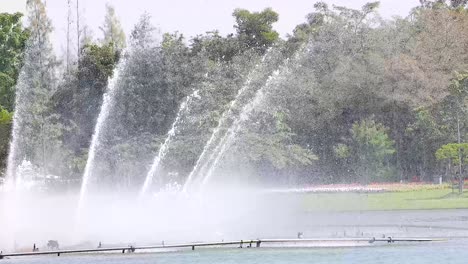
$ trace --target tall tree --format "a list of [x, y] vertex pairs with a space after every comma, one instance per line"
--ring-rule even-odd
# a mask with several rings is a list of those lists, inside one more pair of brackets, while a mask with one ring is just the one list
[[81, 36], [80, 19], [79, 1], [80, 0], [76, 0], [76, 23], [77, 39], [76, 37], [77, 45], [77, 60], [79, 64], [79, 61], [81, 53]]
[[[162, 40], [158, 39], [158, 31], [151, 25], [149, 15], [144, 14], [131, 33], [130, 44], [128, 51], [119, 72], [119, 78], [115, 85], [114, 105], [111, 110], [112, 114], [105, 123], [113, 128], [103, 132], [101, 146], [98, 150], [100, 154], [95, 167], [98, 174], [110, 176], [101, 178], [105, 181], [111, 181], [117, 177], [124, 179], [121, 183], [121, 188], [129, 183], [135, 186], [143, 180], [147, 168], [153, 159], [158, 146], [157, 142], [166, 135], [178, 109], [181, 100], [188, 93], [194, 77], [200, 68], [191, 66], [190, 53], [183, 40], [183, 36], [178, 34], [165, 34]], [[141, 142], [145, 142], [143, 148]]]
[[460, 147], [462, 143], [466, 139], [462, 138], [466, 135], [466, 128], [462, 120], [466, 120], [467, 107], [468, 89], [468, 73], [458, 73], [452, 81], [451, 85], [449, 86], [449, 90], [450, 94], [449, 103], [451, 103], [452, 114], [456, 122], [456, 128], [453, 130], [456, 131], [456, 140], [459, 147], [457, 147], [458, 155], [458, 162], [454, 163], [458, 165], [458, 173], [459, 177], [460, 192], [464, 191], [463, 190], [464, 176], [464, 171], [463, 169], [465, 161], [464, 160], [463, 147]]
[[272, 27], [273, 23], [277, 22], [279, 17], [278, 13], [277, 13], [270, 8], [267, 8], [260, 12], [251, 12], [245, 9], [236, 9], [233, 13], [236, 23], [235, 28], [239, 39], [243, 46], [248, 49], [252, 48], [263, 52], [275, 42], [279, 39], [279, 34]]
[[106, 13], [103, 26], [102, 25], [101, 29], [104, 35], [103, 42], [105, 44], [112, 44], [116, 50], [122, 50], [126, 45], [126, 37], [119, 20], [115, 12], [115, 8], [108, 3], [106, 6]]
[[14, 107], [15, 95], [15, 86], [17, 82], [19, 71], [21, 67], [24, 49], [26, 45], [26, 41], [29, 35], [29, 32], [23, 28], [21, 21], [22, 15], [21, 13], [10, 14], [6, 13], [1, 13], [0, 16], [0, 171], [2, 171], [5, 165], [8, 154], [8, 149], [11, 136], [11, 124]]
[[67, 0], [67, 33], [66, 56], [66, 73], [69, 74], [70, 70], [70, 46], [71, 42], [70, 35], [71, 15], [71, 0]]
[[21, 20], [23, 15], [20, 13], [11, 14], [5, 13], [1, 13], [0, 16], [0, 106], [2, 106], [9, 111], [13, 111], [14, 106], [15, 94], [14, 89], [22, 63], [23, 53], [29, 33], [22, 25]]
[[465, 168], [468, 164], [468, 143], [450, 143], [442, 146], [436, 151], [435, 155], [437, 160], [446, 162], [447, 172], [452, 173], [459, 176], [455, 177], [458, 181], [459, 194], [463, 193], [464, 185], [464, 176], [465, 176], [464, 172]]

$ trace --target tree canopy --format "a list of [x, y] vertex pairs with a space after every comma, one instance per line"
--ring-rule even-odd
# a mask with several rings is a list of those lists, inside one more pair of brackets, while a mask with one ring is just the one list
[[[216, 29], [190, 38], [177, 32], [162, 32], [152, 24], [149, 14], [144, 14], [129, 35], [128, 42], [114, 8], [107, 4], [100, 42], [88, 36], [80, 49], [76, 67], [62, 75], [48, 36], [53, 30], [42, 0], [28, 0], [28, 27], [21, 25], [21, 14], [0, 14], [0, 159], [5, 161], [12, 128], [11, 118], [15, 115], [15, 126], [24, 136], [18, 139], [24, 148], [17, 153], [16, 162], [27, 159], [46, 172], [79, 178], [84, 166], [95, 125], [110, 78], [114, 78], [114, 100], [109, 119], [110, 128], [105, 130], [98, 154], [99, 170], [104, 174], [127, 179], [124, 184], [141, 180], [178, 116], [179, 123], [160, 169], [160, 183], [171, 180], [183, 181], [197, 162], [203, 163], [199, 172], [228, 177], [237, 170], [258, 180], [295, 182], [347, 182], [402, 181], [418, 178], [427, 182], [440, 175], [446, 179], [464, 176], [465, 143], [468, 135], [467, 105], [468, 101], [468, 20], [467, 1], [420, 1], [408, 17], [383, 18], [378, 14], [379, 2], [370, 2], [357, 9], [317, 2], [304, 20], [283, 40], [273, 26], [281, 18], [271, 7], [257, 12], [244, 9], [233, 10], [235, 33], [224, 36]], [[206, 150], [214, 155], [201, 155]]]

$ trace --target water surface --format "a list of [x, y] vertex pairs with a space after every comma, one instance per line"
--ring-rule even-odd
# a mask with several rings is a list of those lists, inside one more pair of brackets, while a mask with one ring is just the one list
[[228, 264], [233, 263], [266, 263], [270, 264], [281, 263], [326, 263], [330, 264], [341, 263], [364, 263], [381, 264], [410, 263], [414, 264], [439, 263], [467, 263], [468, 255], [468, 239], [458, 239], [445, 242], [439, 242], [408, 244], [383, 244], [375, 246], [363, 247], [328, 248], [254, 248], [232, 249], [203, 249], [192, 251], [183, 251], [160, 253], [106, 254], [97, 254], [53, 256], [26, 257], [2, 260], [2, 263], [7, 264], [33, 263], [42, 264], [68, 263], [73, 264], [100, 263], [132, 263], [145, 264], [149, 263], [166, 264], [193, 263], [193, 264], [220, 263]]

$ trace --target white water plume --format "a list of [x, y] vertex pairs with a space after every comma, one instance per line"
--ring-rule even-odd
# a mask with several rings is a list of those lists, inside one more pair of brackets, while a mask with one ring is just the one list
[[293, 61], [286, 60], [286, 62], [268, 78], [264, 86], [258, 89], [253, 99], [247, 104], [243, 108], [238, 118], [234, 122], [218, 143], [212, 154], [210, 166], [205, 174], [201, 176], [201, 185], [197, 188], [203, 188], [211, 178], [219, 163], [227, 150], [232, 145], [237, 134], [242, 128], [244, 123], [249, 120], [251, 113], [264, 102], [265, 98], [274, 86], [275, 82], [279, 82], [283, 78], [287, 77], [291, 66], [298, 62], [299, 58], [303, 55], [303, 47], [295, 55]]
[[181, 118], [188, 109], [189, 105], [194, 98], [199, 96], [198, 94], [198, 90], [195, 90], [192, 94], [188, 96], [181, 104], [178, 111], [176, 118], [171, 127], [164, 141], [161, 145], [159, 149], [158, 154], [155, 158], [147, 175], [145, 179], [144, 183], [140, 192], [140, 196], [143, 196], [147, 192], [149, 187], [152, 183], [154, 175], [159, 170], [161, 160], [164, 158], [168, 150], [170, 144], [173, 138], [176, 134], [176, 129], [178, 125], [181, 121]]
[[89, 152], [82, 180], [81, 188], [80, 192], [78, 210], [82, 208], [88, 190], [88, 186], [91, 179], [94, 167], [94, 163], [96, 152], [99, 147], [100, 143], [102, 130], [113, 106], [116, 89], [115, 88], [119, 78], [120, 71], [122, 71], [125, 65], [125, 59], [123, 58], [122, 60], [114, 71], [113, 76], [108, 83], [108, 88], [107, 92], [103, 96], [103, 101], [92, 138]]
[[201, 173], [205, 170], [207, 165], [212, 158], [214, 153], [212, 149], [222, 136], [222, 130], [225, 126], [229, 124], [230, 119], [235, 115], [235, 111], [239, 106], [239, 102], [243, 96], [245, 96], [250, 89], [254, 89], [256, 87], [252, 87], [251, 83], [254, 76], [260, 68], [265, 62], [268, 56], [272, 55], [272, 48], [270, 48], [265, 54], [262, 58], [260, 63], [255, 65], [254, 69], [251, 70], [243, 86], [239, 89], [237, 94], [234, 99], [230, 102], [228, 110], [224, 111], [219, 121], [217, 127], [213, 131], [209, 139], [205, 145], [201, 154], [192, 170], [189, 174], [184, 185], [183, 191], [185, 192], [197, 184], [198, 178]]

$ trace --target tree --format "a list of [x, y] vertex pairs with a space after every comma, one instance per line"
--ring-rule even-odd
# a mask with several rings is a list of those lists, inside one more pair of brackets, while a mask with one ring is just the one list
[[306, 22], [298, 25], [294, 28], [292, 35], [288, 35], [288, 45], [292, 46], [292, 49], [296, 50], [301, 44], [307, 42], [311, 36], [316, 36], [320, 29], [320, 27], [324, 25], [327, 17], [331, 14], [327, 4], [323, 2], [318, 2], [314, 4], [315, 12], [310, 13], [306, 15]]
[[85, 154], [89, 144], [89, 138], [91, 138], [102, 101], [103, 94], [106, 91], [108, 80], [113, 74], [113, 70], [119, 59], [118, 53], [111, 44], [101, 45], [90, 43], [83, 46], [78, 67], [71, 75], [66, 76], [53, 96], [53, 103], [54, 111], [61, 114], [60, 117], [61, 123], [68, 128], [64, 131], [63, 140], [68, 150], [77, 156], [81, 156]]
[[60, 160], [55, 169], [55, 173], [64, 177], [73, 178], [79, 178], [82, 174], [86, 161], [90, 138], [92, 137], [102, 101], [103, 95], [107, 88], [109, 78], [112, 77], [114, 68], [119, 59], [119, 54], [115, 49], [112, 44], [102, 45], [89, 42], [82, 46], [81, 55], [77, 67], [68, 74], [64, 74], [61, 81], [58, 86], [51, 99], [51, 112], [58, 114], [58, 122], [61, 126], [61, 155], [55, 159]]
[[[462, 44], [468, 39], [466, 29], [468, 25], [468, 17], [464, 12], [460, 12], [443, 7], [436, 9], [424, 9], [416, 11], [414, 15], [417, 19], [411, 26], [410, 30], [402, 28], [403, 31], [407, 31], [409, 35], [405, 45], [400, 50], [389, 53], [386, 62], [386, 74], [383, 92], [394, 95], [397, 100], [405, 100], [414, 107], [425, 106], [442, 101], [449, 93], [447, 87], [454, 73], [465, 69], [468, 58], [466, 46]], [[407, 27], [403, 23], [400, 27]], [[394, 39], [401, 43], [401, 39]]]
[[237, 55], [242, 54], [242, 49], [237, 38], [233, 37], [233, 34], [230, 34], [226, 37], [220, 36], [218, 31], [212, 31], [214, 32], [209, 32], [205, 35], [199, 35], [191, 40], [191, 54], [196, 55], [202, 53], [207, 56], [211, 60], [217, 62], [230, 62]]
[[431, 9], [431, 8], [435, 9], [443, 7], [448, 6], [452, 8], [462, 8], [466, 5], [468, 1], [466, 0], [421, 0], [419, 1], [421, 6], [422, 7]]
[[386, 36], [379, 30], [383, 27], [376, 12], [377, 3], [368, 4], [357, 10], [335, 6], [329, 9], [328, 5], [321, 3], [316, 3], [316, 12], [309, 15], [309, 21], [293, 36], [288, 40], [288, 49], [296, 52], [292, 58], [298, 57], [297, 67], [292, 67], [294, 77], [289, 79], [286, 85], [289, 93], [284, 95], [284, 101], [288, 100], [291, 113], [290, 125], [293, 131], [297, 131], [297, 139], [302, 145], [311, 147], [318, 157], [318, 170], [329, 179], [333, 181], [343, 180], [347, 182], [349, 167], [347, 162], [339, 162], [335, 154], [335, 148], [338, 144], [343, 143], [342, 139], [351, 137], [349, 129], [356, 121], [363, 120], [373, 113], [380, 122], [379, 115], [382, 111], [383, 99], [379, 93], [384, 73], [384, 53], [382, 47], [386, 47]]
[[15, 94], [15, 88], [22, 63], [23, 54], [29, 33], [22, 25], [21, 21], [22, 15], [21, 13], [10, 14], [6, 13], [1, 13], [0, 16], [0, 171], [4, 168], [8, 152], [9, 143], [11, 135], [11, 129], [12, 111], [14, 110]]
[[[31, 159], [36, 166], [44, 167], [44, 157], [59, 153], [66, 158], [65, 165], [74, 164], [73, 174], [78, 176], [85, 159], [107, 82], [121, 56], [126, 56], [116, 83], [115, 103], [102, 144], [103, 174], [130, 179], [140, 179], [175, 118], [181, 102], [188, 95], [193, 94], [189, 109], [184, 112], [165, 160], [161, 163], [162, 175], [174, 175], [177, 171], [179, 181], [191, 170], [214, 130], [220, 132], [207, 152], [219, 150], [228, 134], [229, 147], [213, 156], [221, 161], [219, 167], [246, 164], [249, 169], [272, 179], [284, 179], [291, 175], [312, 181], [329, 182], [356, 180], [403, 180], [418, 174], [424, 180], [430, 180], [438, 171], [434, 153], [446, 143], [464, 144], [468, 131], [466, 84], [468, 60], [468, 14], [465, 0], [425, 1], [406, 18], [382, 19], [377, 12], [378, 2], [372, 2], [355, 9], [318, 2], [302, 24], [298, 25], [286, 42], [281, 41], [273, 26], [279, 16], [269, 8], [256, 13], [237, 8], [233, 13], [236, 33], [222, 37], [216, 29], [191, 39], [188, 47], [183, 35], [176, 32], [161, 34], [151, 25], [149, 16], [144, 14], [129, 37], [129, 49], [124, 54], [125, 36], [113, 8], [108, 4], [101, 44], [93, 43], [86, 35], [85, 27], [77, 29], [80, 56], [76, 67], [70, 67], [70, 45], [68, 49], [68, 73], [56, 86], [54, 59], [46, 36], [51, 29], [39, 0], [29, 0], [28, 4], [35, 15], [31, 19], [31, 42], [26, 53], [22, 76], [18, 82], [17, 142], [21, 147], [16, 159]], [[20, 46], [5, 48], [0, 58], [1, 105], [11, 116], [16, 65], [21, 65]], [[20, 22], [9, 18], [2, 26], [1, 36], [21, 39], [14, 29]], [[209, 154], [201, 163], [209, 167], [212, 159]], [[262, 97], [252, 102], [259, 90]], [[463, 159], [463, 152], [458, 147], [459, 159]], [[9, 130], [11, 123], [0, 125]], [[228, 133], [234, 124], [236, 133]], [[464, 171], [459, 161], [457, 171]], [[0, 50], [8, 43], [0, 42]]]
[[415, 116], [414, 121], [408, 124], [404, 134], [406, 148], [401, 147], [400, 151], [404, 161], [404, 165], [413, 173], [417, 173], [421, 176], [421, 180], [427, 180], [426, 176], [430, 176], [437, 172], [437, 163], [434, 154], [439, 147], [446, 142], [450, 142], [450, 136], [451, 130], [441, 122], [440, 114], [443, 110], [433, 107], [427, 107], [423, 108], [415, 109]]
[[76, 0], [76, 23], [77, 39], [76, 37], [77, 45], [77, 59], [78, 63], [79, 63], [81, 52], [81, 33], [80, 22], [79, 5], [79, 0]]
[[468, 0], [450, 0], [450, 6], [453, 8], [458, 8], [462, 7], [462, 8], [466, 6], [468, 2]]
[[[53, 53], [52, 46], [49, 40], [49, 35], [52, 31], [51, 23], [46, 14], [46, 9], [44, 3], [40, 0], [27, 0], [27, 7], [29, 11], [28, 21], [30, 33], [27, 44], [24, 56], [24, 64], [21, 70], [16, 88], [16, 95], [15, 122], [13, 128], [13, 144], [16, 149], [11, 158], [12, 162], [9, 169], [13, 170], [19, 162], [25, 159], [42, 168], [44, 173], [49, 168], [55, 167], [49, 162], [52, 154], [56, 149], [59, 144], [60, 132], [57, 126], [56, 120], [57, 116], [50, 110], [51, 103], [50, 99], [56, 88], [56, 78], [55, 74], [57, 62]], [[15, 173], [11, 171], [10, 176], [14, 177]]]
[[[466, 99], [468, 95], [468, 73], [462, 73], [460, 74], [456, 74], [456, 77], [452, 81], [451, 85], [449, 87], [450, 93], [454, 98], [455, 103], [454, 107], [456, 112], [457, 128], [457, 143], [461, 145], [461, 130], [460, 125], [461, 116], [466, 113]], [[460, 158], [461, 161], [461, 155]]]
[[[231, 161], [240, 162], [245, 165], [249, 164], [253, 166], [258, 174], [265, 178], [262, 180], [272, 181], [276, 180], [281, 181], [284, 180], [280, 178], [274, 179], [267, 179], [274, 173], [287, 178], [289, 184], [293, 183], [294, 176], [297, 176], [296, 168], [307, 167], [313, 164], [318, 158], [311, 150], [295, 142], [296, 135], [287, 124], [286, 114], [282, 112], [269, 113], [268, 111], [255, 111], [250, 119], [251, 125], [246, 125], [244, 131], [240, 131], [238, 137], [238, 141], [231, 152]], [[235, 163], [230, 166], [236, 166]]]
[[266, 8], [261, 12], [253, 12], [243, 9], [236, 9], [233, 13], [236, 23], [235, 27], [239, 40], [246, 49], [254, 48], [262, 53], [269, 47], [278, 40], [279, 36], [278, 32], [274, 31], [272, 28], [272, 24], [278, 21], [278, 14], [270, 8]]
[[125, 34], [122, 28], [119, 20], [116, 15], [114, 7], [108, 3], [106, 6], [106, 13], [104, 21], [104, 25], [100, 28], [104, 34], [103, 43], [106, 44], [112, 44], [116, 50], [123, 50], [126, 46], [126, 39]]
[[4, 168], [6, 164], [5, 163], [6, 159], [8, 155], [9, 145], [9, 141], [10, 137], [7, 135], [10, 135], [11, 129], [11, 125], [13, 117], [13, 113], [8, 112], [6, 109], [2, 109], [0, 105], [0, 168]]
[[[449, 102], [450, 94], [447, 88], [455, 71], [466, 70], [466, 44], [467, 13], [462, 9], [454, 10], [445, 6], [435, 9], [418, 9], [408, 18], [401, 18], [388, 21], [381, 19], [376, 11], [379, 3], [370, 3], [357, 10], [341, 7], [330, 7], [323, 3], [317, 3], [315, 12], [308, 15], [306, 23], [300, 25], [295, 32], [288, 40], [289, 49], [294, 51], [304, 47], [308, 50], [300, 64], [304, 67], [289, 82], [309, 92], [294, 101], [295, 114], [289, 124], [293, 131], [300, 131], [297, 136], [301, 140], [303, 145], [310, 145], [319, 157], [320, 170], [327, 175], [333, 175], [335, 182], [343, 175], [347, 175], [351, 161], [337, 158], [336, 154], [337, 146], [346, 142], [350, 137], [348, 129], [353, 123], [373, 115], [376, 121], [388, 128], [389, 137], [395, 140], [396, 155], [387, 161], [395, 166], [401, 179], [416, 173], [428, 181], [436, 171], [434, 151], [442, 145], [452, 141], [455, 116], [456, 112], [448, 110], [456, 105], [453, 100]], [[460, 116], [461, 134], [463, 138], [465, 124], [464, 115]], [[312, 86], [313, 81], [318, 85]]]
[[[396, 161], [397, 169], [402, 178], [411, 173], [430, 178], [435, 171], [435, 158], [431, 153], [444, 144], [455, 140], [447, 130], [454, 129], [456, 135], [456, 124], [452, 124], [456, 117], [456, 112], [452, 111], [456, 104], [448, 88], [454, 72], [466, 69], [466, 46], [462, 45], [468, 37], [464, 29], [468, 26], [466, 12], [453, 10], [444, 5], [438, 5], [433, 7], [418, 8], [413, 11], [411, 18], [394, 20], [384, 28], [387, 44], [382, 45], [385, 59], [385, 72], [379, 95], [385, 99], [385, 104], [392, 114], [385, 123], [391, 130], [391, 136], [395, 139], [397, 148]], [[431, 136], [425, 129], [435, 132]], [[425, 144], [421, 144], [421, 139], [425, 139]], [[422, 115], [421, 109], [427, 112]]]
[[115, 83], [113, 102], [110, 115], [105, 124], [113, 129], [103, 129], [101, 145], [98, 151], [99, 155], [95, 167], [98, 175], [108, 175], [108, 177], [102, 177], [102, 181], [111, 181], [117, 177], [129, 180], [122, 182], [123, 186], [131, 185], [135, 186], [140, 183], [156, 154], [159, 141], [163, 140], [171, 125], [179, 108], [180, 103], [190, 90], [190, 86], [196, 83], [196, 76], [202, 76], [199, 72], [202, 68], [191, 64], [190, 51], [184, 42], [182, 34], [164, 34], [163, 39], [159, 42], [157, 29], [151, 25], [149, 15], [144, 14], [131, 32], [130, 45], [124, 59], [124, 63], [119, 68], [119, 76]]
[[66, 48], [66, 73], [69, 74], [70, 70], [71, 59], [70, 58], [71, 54], [70, 53], [70, 46], [71, 42], [70, 35], [71, 15], [71, 0], [67, 0], [67, 36], [66, 43], [67, 41]]
[[[447, 160], [448, 158], [451, 164], [458, 166], [460, 192], [463, 192], [464, 174], [463, 168], [465, 164], [464, 149], [466, 146], [461, 142], [465, 140], [462, 138], [466, 132], [466, 128], [461, 120], [465, 120], [466, 112], [467, 111], [466, 104], [468, 93], [468, 73], [464, 72], [465, 73], [457, 73], [449, 87], [450, 96], [448, 98], [448, 102], [450, 106], [449, 110], [456, 122], [456, 127], [452, 130], [456, 131], [456, 144], [453, 143], [445, 145], [442, 149], [437, 150], [436, 155], [439, 160], [443, 159]], [[453, 162], [453, 150], [456, 149], [458, 153], [458, 161]]]
[[[389, 159], [395, 152], [393, 140], [390, 139], [387, 133], [388, 129], [381, 124], [377, 123], [372, 119], [367, 119], [354, 123], [351, 129], [352, 140], [350, 144], [351, 153], [349, 157], [352, 159], [355, 172], [360, 180], [365, 183], [369, 183], [370, 180], [382, 180], [385, 175], [386, 170], [385, 165], [389, 163]], [[343, 154], [344, 150], [339, 152]]]
[[171, 99], [167, 101], [172, 103], [171, 107], [173, 112], [172, 116], [174, 116], [176, 110], [177, 112], [179, 102], [183, 97], [189, 94], [188, 90], [195, 72], [199, 72], [200, 69], [195, 70], [190, 68], [192, 65], [190, 59], [190, 50], [185, 44], [183, 35], [176, 33], [170, 34], [164, 34], [161, 46], [161, 50], [164, 67], [164, 72], [165, 88]]
[[133, 179], [133, 183], [140, 183], [145, 175], [148, 164], [152, 161], [154, 148], [157, 144], [153, 140], [168, 126], [167, 120], [173, 116], [173, 109], [167, 106], [171, 104], [170, 91], [165, 87], [163, 58], [161, 51], [161, 44], [157, 39], [157, 30], [150, 22], [149, 14], [143, 14], [131, 33], [130, 45], [123, 64], [120, 69], [120, 74], [115, 86], [114, 104], [111, 109], [112, 113], [106, 121], [107, 126], [113, 128], [102, 133], [102, 145], [98, 150], [100, 154], [97, 169], [101, 175], [108, 175], [108, 177], [102, 177], [102, 182], [111, 181], [117, 177], [121, 179]]
[[5, 13], [1, 13], [0, 16], [0, 106], [2, 106], [9, 111], [13, 111], [15, 95], [14, 89], [22, 63], [23, 52], [25, 48], [27, 39], [29, 35], [28, 30], [24, 29], [21, 22], [22, 14], [20, 13], [11, 14]]
[[459, 193], [463, 193], [464, 183], [464, 168], [468, 163], [468, 143], [450, 143], [444, 145], [438, 149], [435, 153], [437, 160], [446, 162], [447, 172], [453, 172], [458, 175], [459, 187]]

